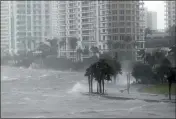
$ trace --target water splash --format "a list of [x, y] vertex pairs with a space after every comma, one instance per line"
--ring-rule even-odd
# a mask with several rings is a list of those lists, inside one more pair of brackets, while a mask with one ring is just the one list
[[78, 81], [68, 93], [76, 93], [80, 92], [78, 93], [83, 92], [87, 92], [88, 90], [88, 89], [87, 85], [85, 85], [79, 82]]

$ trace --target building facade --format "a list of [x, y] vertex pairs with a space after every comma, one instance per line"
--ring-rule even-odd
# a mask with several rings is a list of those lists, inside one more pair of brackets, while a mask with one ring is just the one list
[[165, 1], [165, 28], [167, 29], [171, 26], [175, 24], [176, 24], [176, 1]]
[[45, 40], [46, 39], [51, 37], [52, 35], [52, 25], [51, 23], [52, 19], [51, 14], [52, 8], [51, 1], [12, 1], [11, 6], [12, 11], [11, 12], [12, 15], [11, 16], [12, 28], [11, 33], [12, 33], [11, 37], [13, 42], [13, 46], [15, 53], [19, 51], [29, 51], [35, 49], [39, 43], [40, 42]]
[[11, 19], [10, 21], [11, 16], [11, 12], [10, 1], [1, 1], [1, 54], [2, 56], [5, 52], [7, 53], [11, 51], [11, 31], [10, 33], [11, 29]]
[[144, 27], [143, 25], [144, 19], [139, 17], [143, 17], [142, 13], [143, 9], [143, 1], [58, 1], [59, 18], [58, 22], [59, 30], [59, 35], [61, 40], [65, 41], [63, 47], [59, 47], [59, 56], [64, 56], [68, 58], [72, 57], [73, 52], [69, 46], [69, 41], [73, 38], [78, 38], [78, 43], [77, 48], [86, 49], [90, 50], [93, 45], [98, 48], [100, 52], [105, 52], [109, 51], [109, 47], [107, 43], [108, 40], [114, 41], [117, 44], [114, 52], [118, 52], [119, 56], [123, 56], [127, 52], [136, 58], [136, 49], [144, 47]]
[[147, 14], [147, 28], [150, 28], [152, 30], [157, 30], [157, 12], [152, 11], [148, 11]]
[[144, 8], [144, 20], [145, 28], [150, 28], [152, 30], [157, 30], [157, 12], [152, 11], [148, 11], [148, 9], [146, 8]]

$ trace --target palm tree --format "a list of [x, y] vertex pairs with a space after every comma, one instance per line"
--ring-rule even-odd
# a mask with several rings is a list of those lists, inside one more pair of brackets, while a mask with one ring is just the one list
[[62, 46], [65, 50], [66, 48], [66, 41], [67, 40], [63, 39], [59, 42], [59, 56], [60, 54], [60, 53]]
[[83, 51], [84, 56], [85, 55], [89, 54], [89, 49], [86, 47]]
[[[43, 58], [46, 58], [49, 55], [49, 52], [50, 52], [50, 46], [46, 44], [44, 42], [40, 42], [38, 48], [35, 51], [37, 51], [39, 54], [36, 55], [39, 56], [41, 61], [41, 66], [43, 66]], [[39, 51], [39, 52], [38, 51]]]
[[91, 72], [92, 66], [91, 66], [87, 68], [84, 76], [87, 76], [88, 78], [89, 92], [90, 93], [94, 92], [93, 91], [93, 88], [91, 84], [92, 74]]
[[151, 35], [152, 34], [152, 30], [150, 28], [146, 28], [144, 31], [144, 39], [146, 39], [147, 35], [150, 34]]
[[91, 92], [93, 91], [90, 91], [91, 90], [93, 78], [97, 81], [97, 93], [103, 93], [104, 95], [104, 80], [111, 80], [111, 75], [112, 77], [115, 73], [115, 69], [114, 71], [113, 67], [111, 67], [106, 59], [101, 59], [103, 58], [99, 59], [100, 60], [96, 62], [91, 65], [90, 66], [90, 67], [86, 69], [86, 71], [85, 75], [88, 76], [89, 88], [89, 91]]
[[156, 62], [155, 61], [155, 56], [149, 53], [146, 53], [145, 59], [146, 63], [148, 63], [152, 68], [154, 66]]
[[81, 58], [81, 55], [83, 52], [81, 48], [78, 48], [77, 51], [78, 56], [78, 60], [82, 59]]
[[171, 88], [173, 81], [176, 81], [175, 76], [176, 78], [176, 67], [174, 68], [170, 68], [169, 74], [167, 80], [168, 78], [169, 91], [169, 98], [171, 101]]
[[99, 49], [97, 47], [93, 46], [92, 46], [90, 50], [92, 51], [94, 55], [97, 53], [99, 53]]
[[59, 42], [60, 49], [64, 46], [65, 49], [66, 42], [67, 41], [63, 39]]
[[53, 55], [57, 56], [58, 46], [58, 39], [54, 38], [55, 39], [50, 39], [52, 40], [48, 39], [47, 42], [49, 42], [50, 46], [50, 52], [51, 54], [49, 55]]
[[114, 41], [112, 40], [107, 40], [107, 43], [108, 49], [112, 50]]
[[145, 64], [145, 56], [146, 54], [145, 49], [140, 50], [138, 53], [139, 53], [139, 57], [140, 55], [143, 60], [144, 64]]
[[169, 55], [172, 57], [173, 57], [175, 65], [176, 67], [176, 45], [172, 45], [174, 46], [170, 47]]
[[70, 46], [73, 51], [73, 62], [74, 60], [74, 50], [76, 49], [77, 43], [77, 39], [75, 38], [71, 38], [69, 41]]

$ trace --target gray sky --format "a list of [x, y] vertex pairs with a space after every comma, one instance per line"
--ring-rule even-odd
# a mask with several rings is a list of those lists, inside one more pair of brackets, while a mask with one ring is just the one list
[[157, 13], [157, 29], [164, 29], [164, 22], [165, 24], [164, 19], [164, 1], [145, 1], [144, 4], [145, 2], [145, 7], [147, 7], [149, 11], [156, 11]]

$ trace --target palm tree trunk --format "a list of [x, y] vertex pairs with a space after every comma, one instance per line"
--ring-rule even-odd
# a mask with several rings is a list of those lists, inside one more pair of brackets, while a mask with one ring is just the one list
[[114, 84], [116, 84], [116, 73], [114, 76]]
[[99, 91], [100, 95], [102, 92], [101, 83], [101, 79], [99, 79]]
[[103, 88], [103, 95], [104, 93], [104, 79], [102, 80]]
[[88, 80], [89, 88], [89, 94], [90, 92], [90, 76], [88, 76]]
[[97, 93], [99, 93], [99, 82], [97, 80]]
[[169, 100], [171, 100], [171, 89], [172, 81], [169, 81]]
[[90, 86], [91, 84], [91, 93], [93, 93], [93, 76], [91, 74]]

